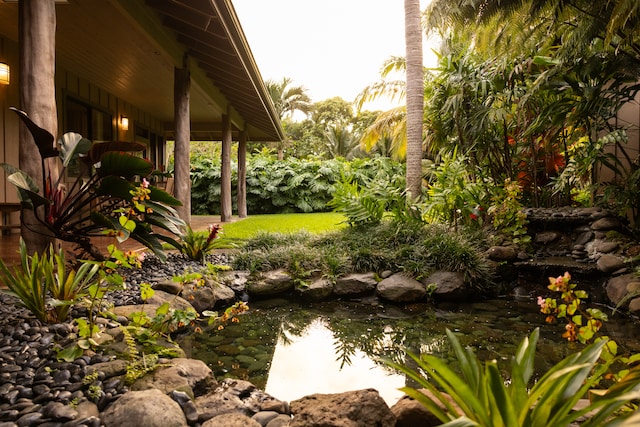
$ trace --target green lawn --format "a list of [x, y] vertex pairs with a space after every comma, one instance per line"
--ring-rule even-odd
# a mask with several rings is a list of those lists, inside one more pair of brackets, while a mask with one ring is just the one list
[[289, 233], [304, 230], [312, 234], [316, 234], [337, 229], [347, 225], [342, 222], [346, 219], [344, 215], [332, 212], [326, 213], [306, 213], [257, 215], [251, 215], [247, 218], [233, 222], [223, 224], [223, 233], [220, 237], [220, 245], [249, 239], [261, 232], [266, 232]]

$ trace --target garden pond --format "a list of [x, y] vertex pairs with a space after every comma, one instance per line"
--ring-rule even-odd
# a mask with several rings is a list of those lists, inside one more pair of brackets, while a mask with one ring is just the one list
[[[335, 393], [374, 387], [391, 406], [403, 394], [397, 389], [405, 385], [405, 377], [391, 370], [379, 359], [385, 357], [402, 363], [405, 351], [431, 353], [455, 365], [455, 357], [445, 334], [447, 328], [455, 332], [463, 345], [473, 347], [480, 360], [496, 360], [507, 378], [508, 363], [520, 342], [536, 327], [540, 327], [541, 334], [537, 349], [536, 370], [541, 373], [571, 353], [581, 349], [581, 344], [569, 343], [561, 337], [564, 329], [561, 324], [547, 325], [534, 300], [506, 298], [456, 304], [412, 304], [404, 306], [383, 305], [375, 298], [370, 300], [303, 303], [280, 299], [251, 301], [249, 311], [241, 316], [239, 323], [230, 323], [220, 330], [215, 329], [183, 338], [180, 343], [190, 357], [202, 360], [210, 366], [218, 379], [229, 377], [247, 380], [278, 399], [290, 401], [315, 393]], [[640, 330], [632, 320], [616, 315], [607, 322], [601, 331], [617, 341], [621, 353], [640, 353]]]

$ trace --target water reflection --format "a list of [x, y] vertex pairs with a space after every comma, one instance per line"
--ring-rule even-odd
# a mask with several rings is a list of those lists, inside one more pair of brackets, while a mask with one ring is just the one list
[[315, 393], [332, 393], [369, 388], [378, 390], [387, 403], [393, 405], [403, 394], [397, 389], [406, 385], [404, 376], [396, 374], [376, 363], [363, 351], [355, 347], [349, 349], [348, 360], [340, 357], [336, 359], [336, 346], [341, 346], [341, 342], [328, 327], [326, 319], [318, 317], [311, 322], [300, 335], [294, 335], [286, 330], [282, 332], [285, 339], [279, 340], [276, 346], [265, 389], [266, 392], [283, 400], [290, 401]]
[[[506, 379], [509, 367], [508, 363], [521, 340], [537, 327], [542, 327], [536, 359], [536, 371], [542, 373], [571, 353], [580, 349], [577, 344], [572, 347], [560, 338], [561, 330], [545, 323], [534, 301], [491, 300], [474, 303], [441, 305], [414, 304], [403, 307], [381, 305], [376, 301], [355, 302], [335, 301], [302, 305], [285, 300], [251, 302], [249, 312], [243, 315], [239, 324], [230, 324], [223, 330], [196, 335], [181, 343], [190, 356], [205, 361], [219, 379], [226, 377], [246, 379], [279, 399], [292, 400], [314, 393], [329, 393], [375, 387], [388, 402], [393, 403], [400, 394], [396, 389], [405, 385], [405, 379], [391, 371], [379, 358], [386, 357], [400, 363], [405, 363], [405, 351], [434, 354], [455, 367], [456, 361], [445, 335], [445, 327], [455, 332], [464, 346], [471, 346], [481, 360], [497, 359]], [[623, 352], [640, 352], [640, 331], [633, 322], [617, 319], [607, 323], [605, 333], [618, 341]]]

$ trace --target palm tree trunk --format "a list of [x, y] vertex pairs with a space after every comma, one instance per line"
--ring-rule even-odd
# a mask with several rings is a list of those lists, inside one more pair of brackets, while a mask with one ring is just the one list
[[[55, 96], [55, 42], [56, 14], [54, 0], [44, 0], [33, 2], [19, 2], [20, 58], [20, 105], [33, 121], [53, 135], [57, 136], [57, 112]], [[19, 139], [19, 167], [40, 184], [44, 183], [45, 174], [50, 173], [52, 182], [57, 182], [59, 172], [55, 164], [56, 158], [43, 160], [33, 152], [38, 152], [27, 126], [21, 125]], [[21, 233], [30, 253], [43, 252], [53, 240], [36, 217], [35, 212], [24, 208], [21, 214]], [[41, 206], [40, 218], [45, 218]]]
[[422, 170], [421, 166], [422, 154], [422, 138], [424, 95], [424, 81], [423, 68], [421, 14], [419, 0], [405, 0], [405, 30], [406, 52], [406, 123], [407, 143], [406, 166], [406, 187], [408, 200], [418, 200], [421, 194], [422, 180]]

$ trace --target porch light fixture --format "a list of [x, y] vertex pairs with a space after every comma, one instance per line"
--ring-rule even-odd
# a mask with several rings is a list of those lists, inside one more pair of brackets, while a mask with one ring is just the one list
[[129, 121], [128, 117], [124, 116], [121, 116], [121, 129], [125, 131], [127, 131], [129, 128]]
[[9, 65], [3, 62], [0, 62], [0, 84], [3, 85], [9, 85], [10, 83], [10, 69]]

